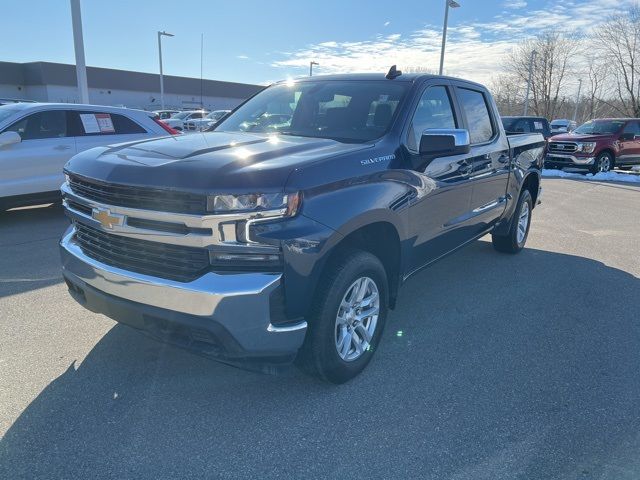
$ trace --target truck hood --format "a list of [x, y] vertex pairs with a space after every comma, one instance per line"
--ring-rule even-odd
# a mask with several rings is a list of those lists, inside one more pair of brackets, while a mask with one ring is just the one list
[[207, 132], [140, 141], [90, 149], [75, 156], [65, 165], [65, 170], [71, 173], [110, 183], [198, 192], [259, 192], [279, 191], [283, 189], [290, 174], [295, 169], [321, 160], [370, 148], [373, 144], [347, 144], [328, 139], [245, 133]]
[[596, 135], [578, 134], [569, 133], [565, 134], [554, 135], [548, 139], [551, 141], [561, 141], [574, 142], [578, 141], [587, 142], [596, 142], [609, 140], [611, 137], [615, 137], [615, 135]]

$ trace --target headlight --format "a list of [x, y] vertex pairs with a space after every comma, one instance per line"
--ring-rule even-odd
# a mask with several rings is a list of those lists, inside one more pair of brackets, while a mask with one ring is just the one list
[[596, 142], [579, 142], [581, 143], [577, 143], [577, 151], [579, 152], [588, 153], [592, 153], [594, 150], [596, 146]]
[[281, 214], [285, 216], [291, 216], [295, 214], [300, 206], [301, 195], [297, 192], [286, 194], [281, 193], [265, 194], [230, 194], [212, 195], [207, 197], [207, 211], [219, 213], [250, 212], [256, 212], [272, 210], [282, 210]]

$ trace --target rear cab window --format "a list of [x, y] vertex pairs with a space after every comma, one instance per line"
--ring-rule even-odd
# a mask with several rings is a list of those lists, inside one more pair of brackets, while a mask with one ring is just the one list
[[457, 87], [456, 91], [460, 106], [466, 119], [467, 127], [469, 131], [471, 144], [479, 144], [489, 142], [495, 135], [495, 130], [487, 100], [483, 92], [464, 87]]

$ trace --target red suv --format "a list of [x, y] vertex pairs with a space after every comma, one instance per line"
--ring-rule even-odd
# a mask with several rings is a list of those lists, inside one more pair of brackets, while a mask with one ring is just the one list
[[588, 121], [570, 133], [557, 135], [550, 138], [545, 159], [545, 168], [576, 168], [588, 170], [592, 173], [606, 172], [616, 167], [626, 170], [630, 169], [635, 165], [640, 165], [640, 119], [597, 119]]

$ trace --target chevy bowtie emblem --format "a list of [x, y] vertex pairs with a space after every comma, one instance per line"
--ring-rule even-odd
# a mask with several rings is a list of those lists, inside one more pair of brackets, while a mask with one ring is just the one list
[[104, 228], [111, 229], [115, 226], [122, 226], [124, 223], [125, 216], [118, 214], [112, 214], [109, 209], [105, 208], [92, 208], [92, 218], [98, 221]]

